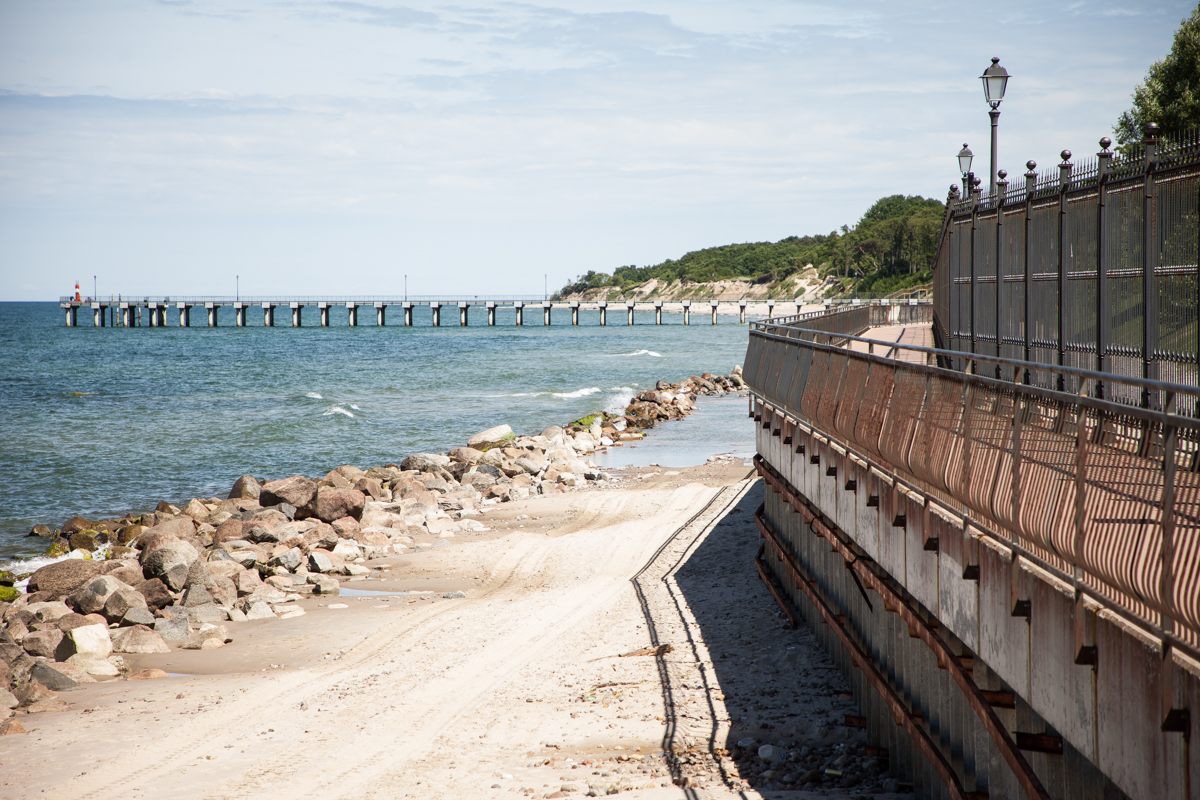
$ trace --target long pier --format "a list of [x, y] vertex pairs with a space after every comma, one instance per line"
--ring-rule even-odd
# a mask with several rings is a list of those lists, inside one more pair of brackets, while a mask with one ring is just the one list
[[[777, 300], [724, 300], [555, 302], [539, 296], [475, 297], [449, 296], [388, 297], [384, 296], [348, 297], [177, 297], [101, 298], [66, 296], [58, 298], [67, 327], [79, 327], [90, 310], [93, 327], [192, 327], [192, 310], [204, 309], [207, 327], [218, 327], [221, 309], [232, 310], [236, 327], [246, 327], [261, 318], [264, 328], [284, 324], [290, 311], [290, 327], [302, 327], [305, 308], [317, 312], [320, 327], [330, 327], [331, 310], [344, 307], [350, 328], [366, 323], [359, 311], [374, 312], [375, 326], [385, 326], [389, 309], [399, 308], [406, 326], [414, 326], [414, 308], [429, 307], [433, 328], [448, 325], [468, 326], [472, 309], [486, 312], [488, 326], [496, 326], [499, 313], [510, 314], [516, 326], [527, 324], [526, 311], [535, 316], [540, 309], [542, 326], [550, 326], [555, 312], [570, 314], [571, 325], [580, 325], [580, 311], [599, 311], [599, 325], [608, 326], [609, 312], [624, 313], [625, 325], [635, 325], [635, 314], [653, 314], [654, 324], [663, 325], [663, 313], [682, 313], [684, 325], [690, 325], [692, 312], [707, 313], [712, 325], [718, 324], [718, 317], [737, 314], [740, 325], [746, 323], [747, 307], [765, 307], [767, 317], [774, 317]], [[794, 301], [778, 301], [782, 311], [799, 310], [800, 304]], [[283, 320], [276, 313], [285, 309]]]

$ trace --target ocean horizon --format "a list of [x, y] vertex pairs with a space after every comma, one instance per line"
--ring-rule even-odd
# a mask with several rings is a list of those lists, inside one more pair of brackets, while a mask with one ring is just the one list
[[[226, 495], [235, 478], [246, 473], [270, 479], [296, 474], [319, 476], [344, 463], [367, 467], [397, 462], [412, 452], [441, 451], [464, 444], [475, 432], [503, 423], [528, 434], [602, 410], [621, 412], [636, 392], [705, 372], [726, 374], [744, 359], [748, 327], [730, 318], [684, 326], [680, 314], [664, 314], [664, 324], [599, 324], [598, 312], [581, 312], [579, 327], [565, 315], [546, 328], [539, 317], [518, 328], [507, 313], [492, 328], [480, 314], [470, 327], [432, 327], [429, 308], [415, 308], [412, 328], [397, 319], [381, 329], [371, 319], [349, 328], [344, 309], [332, 315], [331, 328], [252, 325], [237, 329], [228, 313], [218, 328], [176, 326], [130, 329], [65, 326], [57, 302], [0, 302], [0, 432], [9, 474], [0, 484], [0, 560], [37, 555], [47, 542], [26, 536], [35, 523], [57, 527], [76, 514], [96, 519], [152, 509], [157, 502]], [[753, 428], [746, 418], [744, 399], [702, 398], [698, 412], [685, 420], [662, 423], [636, 448], [627, 445], [595, 458], [603, 466], [647, 465], [686, 466], [716, 453], [753, 451]]]

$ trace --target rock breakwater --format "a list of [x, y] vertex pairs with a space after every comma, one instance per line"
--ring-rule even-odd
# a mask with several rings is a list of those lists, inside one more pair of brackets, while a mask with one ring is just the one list
[[740, 391], [744, 386], [737, 368], [728, 376], [699, 375], [674, 384], [662, 382], [636, 396], [622, 415], [601, 413], [520, 437], [507, 424], [486, 430], [446, 453], [413, 453], [398, 462], [365, 470], [345, 464], [316, 479], [298, 475], [267, 481], [247, 474], [237, 478], [226, 497], [193, 498], [180, 505], [160, 501], [154, 511], [100, 521], [74, 516], [57, 530], [38, 524], [30, 535], [51, 539], [46, 556], [59, 559], [25, 573], [18, 564], [0, 576], [0, 734], [23, 731], [14, 715], [64, 708], [57, 693], [100, 680], [163, 678], [161, 670], [132, 670], [124, 655], [221, 648], [231, 643], [239, 622], [300, 617], [306, 612], [296, 601], [308, 595], [339, 595], [342, 581], [371, 576], [373, 559], [447, 546], [456, 533], [484, 531], [487, 511], [498, 504], [529, 497], [613, 485], [613, 479], [589, 459], [597, 451], [639, 439], [658, 422], [688, 415], [698, 396]]

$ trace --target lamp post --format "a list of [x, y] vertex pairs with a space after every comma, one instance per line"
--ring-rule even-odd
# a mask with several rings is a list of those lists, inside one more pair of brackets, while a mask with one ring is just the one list
[[981, 77], [986, 101], [990, 106], [989, 115], [991, 119], [991, 154], [989, 194], [995, 194], [997, 175], [997, 131], [999, 114], [998, 107], [1003, 100], [1009, 75], [1005, 69], [999, 65], [999, 58], [993, 57], [990, 64]]
[[973, 154], [965, 142], [963, 148], [957, 155], [960, 173], [962, 174], [963, 184], [963, 197], [970, 200], [973, 174], [971, 168], [973, 158]]

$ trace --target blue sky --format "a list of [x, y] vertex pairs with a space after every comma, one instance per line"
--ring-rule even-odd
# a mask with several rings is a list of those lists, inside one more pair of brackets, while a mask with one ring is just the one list
[[986, 173], [988, 120], [978, 77], [994, 54], [1014, 76], [1001, 111], [1000, 165], [1016, 175], [1030, 158], [1051, 167], [1062, 149], [1093, 155], [1151, 63], [1165, 55], [1189, 2], [1023, 2], [990, 3], [744, 0], [737, 2], [485, 2], [481, 3], [253, 2], [0, 0], [0, 300], [51, 300], [97, 275], [100, 294], [232, 294], [238, 278], [242, 294], [401, 294], [406, 274], [410, 293], [535, 294], [586, 271], [655, 263], [706, 246], [826, 232], [856, 221], [876, 198], [897, 193], [943, 197], [957, 175], [953, 155], [968, 141]]

